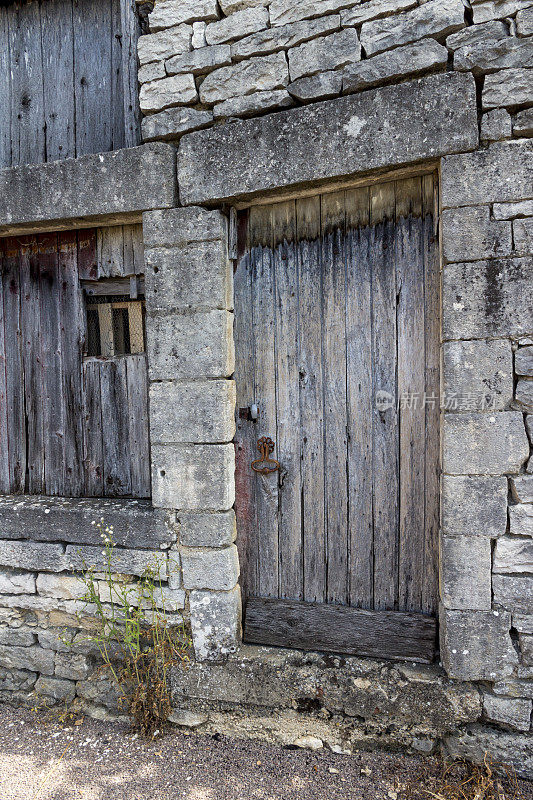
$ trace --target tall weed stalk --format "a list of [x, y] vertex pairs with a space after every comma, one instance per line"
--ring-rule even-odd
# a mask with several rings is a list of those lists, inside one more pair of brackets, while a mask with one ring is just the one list
[[[92, 523], [99, 529], [103, 543], [104, 569], [84, 564], [79, 576], [87, 588], [83, 599], [87, 605], [83, 612], [95, 618], [95, 627], [81, 640], [96, 645], [103, 661], [102, 669], [107, 670], [117, 688], [119, 707], [127, 711], [133, 727], [145, 736], [152, 736], [168, 719], [171, 710], [170, 689], [170, 669], [177, 665], [185, 666], [189, 660], [191, 641], [183, 623], [173, 625], [166, 609], [163, 590], [164, 558], [148, 567], [137, 581], [126, 583], [117, 573], [114, 563], [113, 527], [108, 525], [102, 520]], [[72, 644], [64, 635], [64, 642]]]

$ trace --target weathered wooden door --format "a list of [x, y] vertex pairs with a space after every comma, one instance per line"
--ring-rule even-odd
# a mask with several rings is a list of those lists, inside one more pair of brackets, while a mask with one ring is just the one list
[[[245, 640], [253, 642], [372, 655], [432, 660], [436, 629], [439, 456], [439, 270], [436, 209], [436, 175], [418, 177], [252, 208], [240, 214], [240, 254], [235, 273], [235, 319], [238, 397], [236, 446], [238, 535], [245, 597]], [[269, 437], [276, 443], [271, 458], [280, 461], [280, 470], [263, 475], [252, 470], [259, 437]]]

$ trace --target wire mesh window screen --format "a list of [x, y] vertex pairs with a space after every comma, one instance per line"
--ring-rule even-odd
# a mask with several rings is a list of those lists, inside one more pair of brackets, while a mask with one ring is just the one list
[[88, 356], [112, 357], [119, 355], [136, 354], [145, 352], [145, 303], [143, 299], [132, 300], [126, 299], [122, 296], [87, 297], [86, 307], [87, 319], [87, 337], [86, 350]]

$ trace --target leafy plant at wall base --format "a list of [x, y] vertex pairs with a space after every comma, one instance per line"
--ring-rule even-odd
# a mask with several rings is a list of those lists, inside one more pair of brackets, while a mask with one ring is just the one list
[[[183, 624], [172, 625], [165, 607], [162, 588], [163, 560], [148, 567], [137, 582], [123, 583], [113, 566], [114, 555], [113, 528], [102, 521], [93, 523], [100, 529], [104, 547], [104, 562], [103, 579], [97, 578], [103, 569], [85, 565], [79, 576], [87, 590], [83, 598], [87, 605], [84, 610], [96, 619], [95, 630], [81, 640], [96, 644], [103, 661], [102, 667], [108, 671], [119, 692], [119, 706], [129, 714], [133, 727], [146, 736], [150, 736], [166, 722], [171, 711], [170, 692], [170, 669], [177, 665], [185, 666], [189, 660], [191, 640]], [[64, 634], [63, 641], [69, 645], [73, 645]]]

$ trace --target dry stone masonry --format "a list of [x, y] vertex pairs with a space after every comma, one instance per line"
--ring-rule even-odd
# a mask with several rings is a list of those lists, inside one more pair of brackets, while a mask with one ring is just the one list
[[[86, 698], [88, 679], [96, 680], [97, 648], [85, 640], [94, 625], [94, 609], [84, 601], [86, 586], [75, 573], [86, 565], [94, 566], [102, 600], [109, 603], [105, 581], [98, 579], [98, 568], [105, 569], [100, 532], [93, 523], [103, 519], [116, 530], [116, 556], [113, 563], [119, 574], [132, 581], [149, 567], [158, 569], [162, 587], [157, 592], [157, 603], [168, 610], [170, 619], [177, 624], [181, 621], [185, 598], [177, 562], [180, 556], [172, 553], [177, 536], [175, 524], [167, 512], [155, 513], [146, 501], [107, 501], [12, 497], [2, 499], [0, 513], [2, 536], [0, 543], [0, 625], [0, 695], [3, 700], [30, 703], [37, 693], [42, 698], [63, 699]], [[95, 695], [94, 713], [98, 713], [101, 698]], [[74, 643], [69, 646], [64, 641], [65, 637]]]
[[[113, 687], [95, 672], [96, 654], [82, 638], [91, 623], [90, 608], [80, 623], [80, 585], [72, 573], [86, 558], [98, 567], [102, 556], [92, 520], [102, 517], [116, 529], [120, 572], [132, 579], [156, 558], [162, 563], [163, 595], [175, 620], [185, 619], [192, 631], [196, 663], [173, 677], [174, 721], [182, 725], [249, 735], [291, 744], [310, 733], [337, 752], [380, 742], [432, 753], [439, 743], [452, 754], [481, 759], [486, 750], [533, 778], [533, 299], [533, 0], [192, 0], [156, 0], [138, 48], [143, 147], [0, 172], [0, 234], [42, 229], [55, 230], [103, 221], [142, 219], [144, 235], [153, 502], [8, 497], [0, 499], [0, 698], [29, 703], [33, 693], [80, 702], [93, 714], [118, 713]], [[440, 167], [442, 268], [442, 453], [440, 567], [440, 666], [419, 666], [243, 646], [235, 513], [235, 404], [233, 322], [234, 205], [359, 179], [371, 181], [392, 170], [413, 171]], [[59, 633], [70, 630], [75, 646], [67, 651]]]
[[531, 11], [519, 3], [481, 2], [465, 5], [462, 0], [368, 0], [354, 4], [350, 2], [297, 3], [287, 2], [243, 2], [221, 6], [222, 16], [213, 3], [197, 7], [194, 22], [178, 2], [157, 2], [149, 18], [152, 32], [139, 41], [141, 106], [144, 113], [143, 134], [146, 141], [158, 138], [175, 139], [186, 132], [209, 126], [216, 120], [248, 116], [359, 91], [421, 74], [452, 69], [471, 72], [484, 81], [483, 107], [487, 112], [483, 126], [486, 137], [500, 139], [511, 119], [505, 107], [529, 104], [530, 90], [527, 70], [532, 66]]

